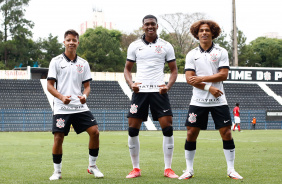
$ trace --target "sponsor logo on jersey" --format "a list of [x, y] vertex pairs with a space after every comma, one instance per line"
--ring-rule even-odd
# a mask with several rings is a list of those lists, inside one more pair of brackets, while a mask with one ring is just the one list
[[218, 60], [217, 54], [210, 54], [211, 58], [209, 59], [213, 62], [219, 61]]
[[79, 65], [81, 64], [77, 65], [75, 66], [77, 66], [77, 70], [79, 73], [83, 73], [83, 65]]
[[61, 69], [63, 69], [67, 67], [68, 66], [61, 66]]
[[163, 53], [162, 52], [162, 46], [156, 46], [155, 52], [159, 54]]
[[196, 121], [197, 114], [191, 113], [189, 113], [189, 116], [188, 121], [191, 123], [195, 123]]
[[197, 102], [206, 103], [220, 103], [220, 98], [215, 98], [217, 99], [196, 99]]
[[63, 128], [65, 126], [65, 122], [64, 124], [65, 120], [61, 118], [56, 120], [57, 121], [56, 126], [56, 127], [61, 128]]
[[84, 105], [81, 105], [77, 106], [70, 107], [66, 106], [63, 106], [62, 105], [61, 110], [76, 110], [81, 109], [85, 106]]
[[138, 105], [132, 104], [130, 109], [130, 113], [133, 113], [131, 114], [137, 113], [137, 111]]

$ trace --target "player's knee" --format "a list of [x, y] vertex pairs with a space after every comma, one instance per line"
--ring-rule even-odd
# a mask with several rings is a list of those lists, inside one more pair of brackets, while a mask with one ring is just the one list
[[130, 137], [134, 137], [139, 135], [139, 129], [131, 127], [128, 128], [128, 133]]
[[169, 126], [162, 129], [162, 131], [164, 136], [171, 137], [173, 134], [173, 127], [171, 126]]
[[185, 150], [191, 151], [196, 150], [196, 141], [191, 142], [186, 140], [185, 145]]
[[234, 149], [235, 147], [234, 140], [232, 139], [227, 141], [223, 140], [223, 149]]

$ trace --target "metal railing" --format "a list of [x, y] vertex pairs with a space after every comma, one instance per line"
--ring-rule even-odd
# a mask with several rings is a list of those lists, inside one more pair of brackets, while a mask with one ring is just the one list
[[[48, 109], [33, 110], [31, 109], [26, 110], [6, 109], [0, 109], [0, 131], [51, 131], [52, 127], [52, 110]], [[99, 131], [122, 131], [128, 129], [127, 115], [128, 111], [126, 110], [91, 110], [99, 125]], [[255, 116], [257, 120], [256, 129], [282, 129], [282, 121], [266, 121], [266, 115], [265, 111], [241, 111], [240, 115], [241, 119], [241, 129], [251, 129], [251, 122], [253, 117]], [[174, 130], [186, 130], [185, 124], [187, 116], [187, 110], [173, 110], [173, 124]], [[214, 130], [214, 124], [211, 116], [209, 116], [208, 125], [208, 130]], [[157, 130], [161, 130], [158, 121], [153, 121], [154, 125], [156, 126]], [[143, 122], [140, 130], [147, 130]], [[231, 113], [232, 120], [233, 122], [233, 116]]]

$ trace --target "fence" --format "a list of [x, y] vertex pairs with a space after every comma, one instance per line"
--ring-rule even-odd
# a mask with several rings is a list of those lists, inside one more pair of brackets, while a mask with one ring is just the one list
[[[51, 131], [52, 127], [52, 111], [48, 109], [36, 110], [26, 110], [0, 109], [0, 131]], [[120, 131], [128, 129], [128, 125], [126, 116], [128, 111], [126, 110], [91, 110], [98, 123], [100, 131], [114, 131], [118, 130]], [[266, 115], [265, 111], [241, 111], [240, 115], [241, 119], [241, 129], [251, 129], [251, 119], [255, 116], [257, 120], [256, 129], [282, 129], [282, 121], [266, 121]], [[186, 130], [185, 124], [187, 116], [187, 111], [183, 110], [174, 110], [173, 122], [174, 130]], [[214, 125], [211, 116], [209, 116], [208, 126], [208, 130], [215, 130]], [[154, 124], [158, 130], [162, 130], [161, 129], [158, 122], [154, 121]], [[143, 123], [140, 130], [147, 130]], [[233, 122], [233, 115], [231, 115], [232, 119]]]

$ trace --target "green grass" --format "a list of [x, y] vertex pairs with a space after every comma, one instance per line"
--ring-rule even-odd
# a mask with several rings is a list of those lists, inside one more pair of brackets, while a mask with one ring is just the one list
[[[161, 131], [140, 131], [140, 165], [142, 172], [142, 177], [131, 179], [124, 178], [132, 169], [127, 142], [127, 132], [114, 131], [110, 132], [100, 132], [100, 150], [97, 164], [99, 168], [104, 174], [106, 178], [100, 179], [94, 179], [93, 175], [87, 174], [88, 158], [88, 133], [83, 133], [77, 136], [73, 131], [65, 139], [63, 146], [63, 164], [62, 173], [63, 179], [56, 181], [48, 181], [53, 171], [52, 155], [53, 135], [49, 132], [0, 132], [0, 183], [5, 183], [9, 184], [14, 183], [76, 183], [141, 183], [196, 183], [200, 184], [238, 183], [253, 183], [257, 184], [264, 183], [273, 183], [277, 184], [282, 182], [282, 130], [243, 130], [243, 132], [233, 132], [236, 148], [235, 169], [244, 177], [244, 181], [234, 180], [227, 178], [226, 171], [226, 163], [223, 152], [221, 139], [218, 131], [201, 131], [197, 143], [197, 150], [194, 163], [194, 167], [195, 177], [189, 180], [182, 180], [166, 178], [163, 175], [164, 168], [162, 146], [162, 135]], [[184, 146], [186, 135], [186, 131], [174, 131], [175, 145], [172, 167], [176, 174], [181, 175], [186, 166], [184, 155]]]

